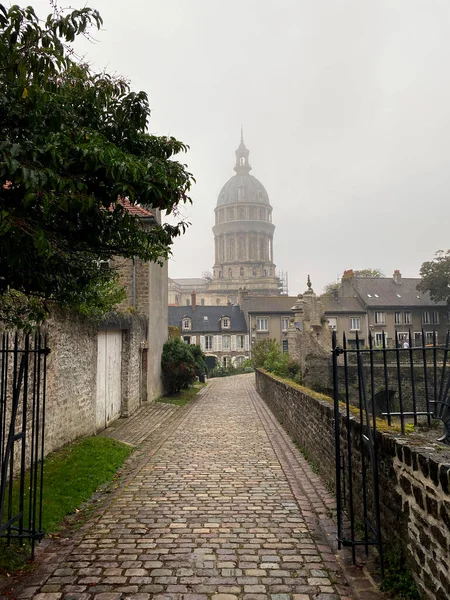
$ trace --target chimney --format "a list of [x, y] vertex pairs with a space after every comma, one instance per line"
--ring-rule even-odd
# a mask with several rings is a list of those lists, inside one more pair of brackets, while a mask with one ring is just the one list
[[192, 311], [195, 311], [196, 309], [196, 292], [194, 291], [192, 291], [191, 296], [191, 303]]
[[344, 271], [341, 281], [340, 289], [339, 294], [342, 297], [355, 297], [355, 292], [353, 287], [354, 275], [354, 271], [351, 269]]
[[402, 283], [401, 279], [402, 280], [401, 272], [397, 269], [395, 269], [393, 274], [393, 278], [395, 282], [395, 283], [400, 285]]
[[246, 288], [245, 287], [243, 288], [239, 288], [238, 293], [238, 304], [241, 310], [243, 310], [243, 307], [246, 302], [248, 298], [248, 292]]

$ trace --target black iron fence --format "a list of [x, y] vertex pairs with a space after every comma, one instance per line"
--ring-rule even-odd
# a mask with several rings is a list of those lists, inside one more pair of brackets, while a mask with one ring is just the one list
[[[356, 558], [356, 548], [361, 545], [368, 551], [369, 546], [377, 546], [383, 572], [382, 524], [380, 518], [380, 499], [377, 430], [384, 422], [404, 434], [411, 428], [423, 425], [431, 427], [440, 421], [444, 428], [443, 434], [432, 433], [440, 443], [450, 444], [450, 336], [448, 332], [444, 343], [438, 344], [436, 331], [432, 336], [423, 334], [413, 337], [410, 331], [406, 336], [396, 336], [392, 347], [387, 346], [385, 335], [369, 336], [367, 345], [363, 345], [357, 336], [352, 341], [343, 336], [342, 345], [338, 344], [337, 335], [333, 334], [333, 367], [335, 415], [336, 484], [338, 521], [338, 545], [351, 546], [354, 562]], [[350, 425], [341, 429], [343, 411], [344, 423], [354, 419], [359, 423], [359, 439], [352, 438]], [[355, 451], [357, 445], [360, 462], [355, 466]], [[434, 343], [417, 345], [419, 339]]]
[[9, 544], [15, 538], [21, 543], [25, 540], [30, 540], [33, 554], [35, 542], [43, 538], [42, 523], [42, 504], [46, 382], [48, 348], [45, 337], [39, 333], [32, 335], [14, 335], [5, 333], [0, 336], [0, 538], [5, 538]]

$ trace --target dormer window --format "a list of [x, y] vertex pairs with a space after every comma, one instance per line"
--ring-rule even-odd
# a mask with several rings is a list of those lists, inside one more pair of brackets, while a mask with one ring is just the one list
[[222, 329], [230, 329], [231, 325], [231, 321], [229, 317], [222, 317], [221, 324]]
[[185, 330], [191, 330], [191, 319], [187, 317], [184, 317], [182, 321], [182, 329]]

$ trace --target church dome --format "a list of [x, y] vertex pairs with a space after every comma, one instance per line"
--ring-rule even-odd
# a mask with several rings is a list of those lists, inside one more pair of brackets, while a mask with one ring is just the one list
[[253, 176], [249, 174], [251, 167], [249, 163], [249, 151], [244, 144], [242, 130], [241, 133], [241, 141], [239, 146], [235, 153], [236, 155], [236, 163], [234, 168], [236, 175], [230, 178], [222, 188], [218, 196], [217, 207], [238, 203], [257, 203], [270, 206], [269, 198], [266, 190], [260, 181]]
[[221, 206], [229, 204], [240, 203], [258, 203], [266, 205], [270, 205], [268, 194], [261, 182], [253, 176], [248, 174], [238, 174], [229, 179], [222, 188], [218, 197], [217, 206]]

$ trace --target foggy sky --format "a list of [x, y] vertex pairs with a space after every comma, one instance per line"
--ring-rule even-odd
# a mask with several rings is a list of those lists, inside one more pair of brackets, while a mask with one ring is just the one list
[[[195, 277], [212, 268], [214, 209], [221, 187], [232, 174], [242, 123], [253, 175], [265, 185], [273, 208], [275, 264], [289, 273], [289, 294], [305, 291], [308, 272], [316, 292], [346, 269], [382, 268], [389, 277], [397, 267], [404, 276], [418, 276], [421, 262], [431, 259], [436, 250], [448, 248], [450, 172], [450, 2], [444, 0], [158, 0], [93, 0], [87, 4], [99, 10], [104, 20], [104, 30], [95, 34], [98, 43], [76, 46], [96, 68], [129, 76], [133, 89], [147, 91], [152, 109], [151, 133], [170, 134], [190, 145], [190, 152], [182, 158], [198, 181], [192, 192], [194, 204], [181, 210], [192, 224], [187, 233], [175, 243], [168, 273], [172, 277]], [[47, 0], [29, 0], [41, 17], [50, 12]]]

